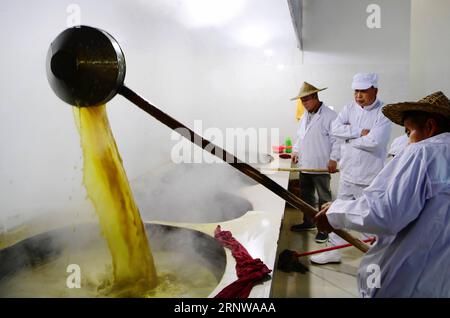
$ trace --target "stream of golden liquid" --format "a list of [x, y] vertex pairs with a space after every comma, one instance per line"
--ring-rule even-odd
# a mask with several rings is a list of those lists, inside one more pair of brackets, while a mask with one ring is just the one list
[[74, 115], [81, 139], [81, 144], [84, 158], [83, 181], [89, 197], [93, 204], [98, 215], [103, 236], [106, 238], [112, 258], [113, 272], [113, 281], [105, 284], [109, 294], [136, 297], [144, 294], [157, 285], [157, 277], [153, 258], [142, 220], [132, 194], [131, 190], [108, 120], [105, 105], [93, 107], [74, 107]]

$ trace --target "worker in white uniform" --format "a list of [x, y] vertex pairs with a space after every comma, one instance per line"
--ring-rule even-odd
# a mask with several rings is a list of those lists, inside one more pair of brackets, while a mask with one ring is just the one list
[[362, 259], [358, 273], [358, 286], [361, 297], [450, 297], [450, 100], [441, 92], [437, 92], [417, 102], [408, 102], [388, 105], [383, 108], [383, 113], [394, 122], [404, 126], [411, 143], [398, 155], [393, 158], [373, 181], [370, 186], [363, 191], [363, 196], [356, 200], [337, 200], [328, 207], [323, 209], [316, 217], [317, 227], [325, 232], [346, 228], [358, 231], [375, 233], [378, 239]]
[[[310, 205], [316, 208], [316, 202], [315, 193], [317, 192], [319, 209], [323, 204], [332, 200], [332, 195], [330, 185], [330, 173], [335, 173], [337, 168], [337, 162], [339, 154], [339, 146], [335, 138], [331, 136], [331, 124], [337, 116], [336, 112], [319, 100], [318, 92], [327, 88], [319, 89], [304, 81], [301, 87], [298, 95], [290, 100], [300, 99], [306, 111], [300, 121], [297, 133], [297, 138], [293, 148], [293, 162], [297, 164], [300, 169], [322, 169], [329, 172], [300, 172], [299, 178], [300, 192], [300, 198]], [[291, 226], [291, 230], [297, 232], [312, 230], [317, 229], [313, 221], [304, 215], [303, 223]], [[328, 233], [318, 232], [315, 238], [315, 242], [322, 243], [328, 241]]]
[[[381, 111], [383, 104], [377, 97], [378, 89], [378, 75], [374, 73], [359, 73], [354, 76], [352, 86], [354, 93], [354, 101], [344, 107], [332, 125], [332, 136], [342, 140], [340, 166], [340, 179], [337, 199], [354, 200], [360, 197], [363, 191], [372, 181], [385, 165], [387, 154], [387, 147], [389, 142], [391, 130], [391, 122], [385, 117]], [[310, 259], [313, 264], [341, 263], [341, 252], [337, 250], [327, 252], [314, 255]], [[329, 237], [330, 246], [340, 245], [348, 243], [332, 232]]]

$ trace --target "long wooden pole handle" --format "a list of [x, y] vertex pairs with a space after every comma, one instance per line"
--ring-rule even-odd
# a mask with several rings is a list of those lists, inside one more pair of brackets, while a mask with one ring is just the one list
[[[205, 150], [219, 158], [265, 187], [282, 198], [291, 205], [296, 208], [301, 210], [311, 218], [312, 218], [319, 212], [292, 193], [285, 189], [276, 182], [249, 165], [241, 161], [233, 155], [197, 134], [186, 126], [162, 111], [125, 86], [122, 86], [117, 92], [165, 125], [176, 131], [193, 143], [201, 147]], [[335, 232], [345, 240], [365, 253], [369, 248], [367, 245], [344, 231]]]

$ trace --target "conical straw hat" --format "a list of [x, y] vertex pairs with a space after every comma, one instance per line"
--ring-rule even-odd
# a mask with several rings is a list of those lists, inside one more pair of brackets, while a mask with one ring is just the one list
[[450, 119], [450, 100], [441, 92], [439, 91], [427, 96], [416, 102], [404, 102], [392, 104], [385, 105], [382, 110], [383, 114], [393, 122], [399, 125], [403, 126], [404, 113], [408, 111], [421, 111], [431, 113], [439, 114]]
[[323, 88], [321, 89], [317, 88], [310, 84], [306, 82], [304, 82], [301, 87], [298, 96], [291, 98], [291, 100], [295, 100], [312, 94], [326, 89], [328, 88]]

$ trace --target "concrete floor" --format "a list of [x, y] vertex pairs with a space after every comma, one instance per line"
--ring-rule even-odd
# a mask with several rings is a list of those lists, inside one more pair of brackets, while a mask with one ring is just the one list
[[[310, 269], [304, 274], [296, 272], [287, 273], [274, 268], [271, 297], [280, 298], [351, 298], [358, 297], [357, 285], [356, 281], [357, 269], [363, 254], [355, 248], [349, 247], [341, 250], [342, 254], [342, 263], [338, 264], [316, 265], [310, 264], [308, 256], [299, 258], [300, 262]], [[305, 252], [319, 249], [327, 247], [326, 243], [318, 244], [314, 240], [317, 231], [307, 231], [302, 233], [298, 233], [290, 231], [291, 225], [301, 223], [303, 216], [300, 211], [286, 205], [285, 213], [282, 223], [278, 245], [277, 256], [285, 249], [289, 249], [299, 252]]]

